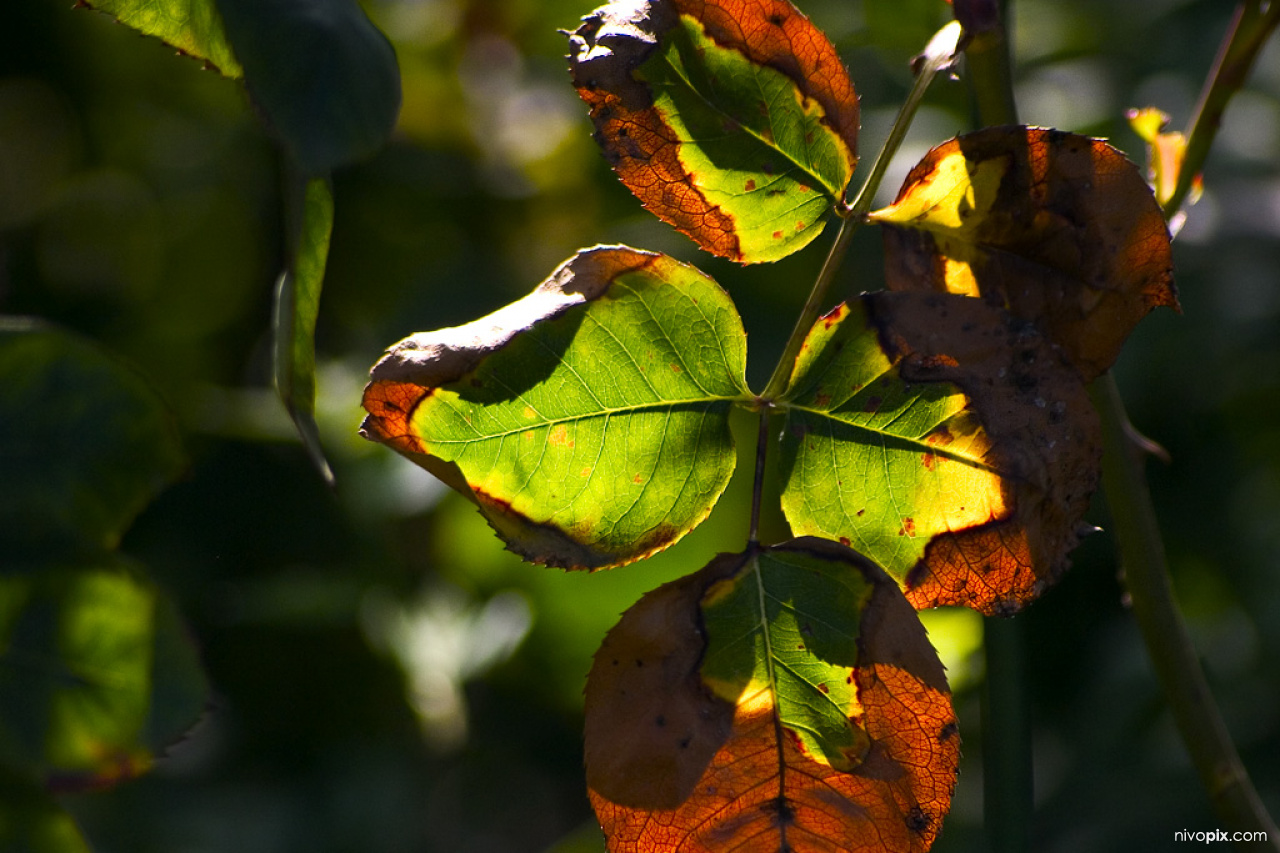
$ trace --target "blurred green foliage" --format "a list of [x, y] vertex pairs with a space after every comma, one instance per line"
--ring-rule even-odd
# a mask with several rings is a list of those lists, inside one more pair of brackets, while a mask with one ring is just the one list
[[[606, 168], [565, 72], [563, 35], [590, 8], [576, 0], [369, 0], [365, 8], [396, 46], [404, 103], [394, 140], [373, 158], [334, 174], [335, 226], [317, 334], [319, 431], [338, 481], [332, 492], [319, 481], [271, 389], [270, 286], [284, 263], [280, 161], [236, 84], [100, 15], [51, 0], [21, 0], [0, 26], [0, 314], [40, 316], [134, 366], [174, 413], [189, 462], [184, 476], [145, 508], [119, 544], [178, 605], [198, 646], [215, 695], [199, 726], [146, 776], [108, 791], [58, 797], [99, 852], [599, 851], [582, 781], [580, 692], [593, 650], [620, 612], [647, 589], [743, 542], [748, 486], [739, 476], [710, 520], [674, 549], [644, 564], [593, 576], [529, 567], [503, 550], [476, 513], [409, 463], [358, 438], [359, 393], [368, 368], [386, 346], [410, 332], [466, 322], [522, 295], [576, 249], [603, 241], [668, 252], [713, 274], [737, 300], [751, 340], [750, 383], [761, 387], [822, 258], [819, 248], [763, 269], [714, 261], [643, 211]], [[1170, 451], [1173, 463], [1150, 470], [1178, 592], [1232, 732], [1272, 814], [1280, 810], [1280, 458], [1271, 452], [1280, 434], [1280, 52], [1273, 44], [1231, 110], [1205, 175], [1206, 193], [1174, 247], [1184, 315], [1157, 312], [1140, 325], [1116, 369], [1135, 423]], [[1032, 640], [1038, 851], [1164, 849], [1173, 830], [1216, 826], [1171, 723], [1124, 601], [1107, 534], [1087, 539], [1066, 579], [1022, 616]], [[1125, 107], [1155, 104], [1185, 125], [1229, 14], [1221, 0], [1163, 0], [1130, 4], [1021, 0], [1014, 5], [1019, 107], [1024, 121], [1106, 136], [1140, 162], [1142, 147], [1123, 121]], [[874, 155], [909, 84], [908, 60], [950, 12], [940, 0], [809, 0], [800, 4], [836, 41], [864, 100], [863, 157]], [[967, 614], [926, 615], [956, 685], [966, 759], [938, 851], [982, 850], [980, 740], [978, 707], [979, 635]], [[924, 150], [970, 125], [964, 86], [935, 85], [885, 186], [889, 193]], [[17, 849], [76, 849], [10, 840], [5, 814], [42, 815], [44, 838], [74, 837], [51, 801], [21, 780], [0, 779], [0, 844]], [[844, 295], [880, 286], [878, 236], [864, 228], [838, 281]], [[0, 419], [34, 417], [5, 408]]]

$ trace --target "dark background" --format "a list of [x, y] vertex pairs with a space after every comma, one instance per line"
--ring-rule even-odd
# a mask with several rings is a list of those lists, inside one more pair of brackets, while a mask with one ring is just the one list
[[[751, 384], [761, 388], [821, 260], [821, 247], [763, 269], [713, 261], [646, 213], [605, 167], [565, 70], [563, 35], [591, 8], [578, 0], [370, 0], [365, 7], [396, 44], [405, 103], [393, 142], [375, 158], [335, 176], [336, 224], [318, 331], [320, 430], [338, 481], [331, 493], [310, 466], [270, 388], [270, 290], [281, 263], [279, 164], [239, 86], [69, 0], [8, 2], [0, 26], [0, 313], [43, 317], [94, 339], [146, 374], [180, 421], [190, 466], [139, 519], [122, 544], [179, 601], [216, 690], [212, 711], [152, 774], [113, 790], [63, 800], [102, 853], [596, 851], [603, 848], [583, 791], [580, 694], [591, 654], [616, 616], [645, 590], [742, 544], [747, 496], [740, 476], [712, 518], [678, 547], [645, 564], [591, 576], [526, 566], [504, 551], [475, 512], [409, 463], [357, 437], [363, 379], [383, 348], [409, 333], [468, 321], [524, 294], [578, 247], [618, 241], [695, 261], [737, 298], [752, 341]], [[1136, 424], [1171, 453], [1150, 472], [1178, 595], [1231, 731], [1273, 815], [1280, 803], [1280, 275], [1280, 50], [1269, 49], [1232, 107], [1205, 174], [1207, 190], [1174, 247], [1183, 316], [1161, 310], [1141, 324], [1115, 370]], [[1097, 534], [1076, 551], [1072, 573], [1023, 616], [1032, 648], [1037, 851], [1170, 850], [1174, 831], [1218, 828], [1162, 700], [1123, 596], [1108, 534]], [[1141, 145], [1122, 120], [1125, 108], [1155, 104], [1184, 125], [1230, 14], [1225, 2], [1021, 2], [1015, 12], [1019, 107], [1024, 121], [1107, 137], [1141, 163]], [[863, 156], [871, 161], [909, 84], [908, 61], [950, 12], [940, 0], [811, 0], [800, 4], [835, 40], [863, 97]], [[980, 620], [965, 611], [925, 615], [951, 673], [965, 746], [961, 778], [937, 851], [982, 850], [981, 738], [978, 695], [982, 677]], [[963, 85], [936, 84], [883, 191], [887, 202], [908, 166], [931, 146], [970, 126]], [[861, 231], [836, 287], [843, 296], [879, 286], [879, 235]], [[1091, 520], [1108, 526], [1101, 499]]]

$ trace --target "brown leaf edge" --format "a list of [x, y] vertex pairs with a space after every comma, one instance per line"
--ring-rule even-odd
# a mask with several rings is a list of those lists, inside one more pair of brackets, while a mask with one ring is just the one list
[[884, 292], [866, 296], [868, 315], [889, 358], [901, 358], [900, 375], [908, 382], [950, 382], [961, 389], [992, 444], [988, 463], [1006, 482], [1002, 498], [1008, 514], [977, 526], [936, 536], [905, 579], [906, 598], [918, 609], [947, 605], [967, 606], [988, 615], [1008, 615], [1021, 609], [1061, 577], [1069, 565], [1067, 555], [1092, 527], [1082, 522], [1100, 478], [1101, 434], [1099, 421], [1080, 376], [1033, 326], [984, 301], [958, 295]]

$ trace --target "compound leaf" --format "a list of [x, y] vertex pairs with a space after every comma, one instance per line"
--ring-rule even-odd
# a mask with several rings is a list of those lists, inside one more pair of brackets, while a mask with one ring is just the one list
[[596, 569], [631, 562], [670, 545], [705, 518], [727, 484], [736, 461], [728, 420], [730, 404], [751, 399], [745, 385], [745, 333], [729, 296], [702, 272], [662, 255], [621, 247], [599, 247], [579, 252], [525, 298], [466, 326], [415, 335], [399, 343], [374, 367], [364, 397], [364, 436], [386, 443], [473, 499], [509, 548], [530, 561], [563, 567]]
[[645, 4], [618, 0], [593, 12], [570, 38], [570, 68], [577, 91], [590, 108], [598, 142], [618, 176], [654, 214], [690, 236], [709, 252], [744, 263], [774, 261], [801, 249], [820, 234], [833, 203], [842, 199], [857, 161], [858, 100], [844, 67], [827, 37], [787, 0], [651, 0]]
[[699, 572], [651, 592], [625, 614], [598, 651], [587, 686], [586, 759], [590, 796], [613, 853], [654, 850], [924, 851], [929, 848], [947, 811], [956, 776], [959, 742], [944, 673], [920, 623], [890, 577], [851, 550], [825, 540], [801, 539], [750, 553], [721, 555]]
[[1170, 237], [1161, 211], [1137, 167], [1105, 142], [1056, 130], [1024, 127], [995, 127], [958, 137], [933, 149], [909, 174], [893, 205], [870, 215], [884, 227], [887, 286], [893, 290], [933, 290], [985, 297], [1035, 325], [1065, 352], [1087, 382], [1109, 369], [1134, 325], [1155, 306], [1178, 307], [1172, 276]]
[[209, 691], [195, 651], [171, 602], [140, 576], [139, 568], [123, 558], [105, 555], [92, 565], [49, 568], [38, 574], [0, 578], [0, 763], [59, 791], [104, 787], [145, 772], [159, 751], [176, 740], [198, 719]]
[[899, 582], [917, 608], [956, 603], [994, 614], [1017, 610], [1060, 576], [1081, 529], [1081, 520], [1097, 482], [1100, 451], [1099, 426], [1080, 378], [1031, 327], [980, 300], [949, 294], [878, 293], [834, 310], [815, 325], [801, 352], [782, 403], [788, 412], [782, 445], [783, 509], [794, 532], [839, 539], [880, 564]]

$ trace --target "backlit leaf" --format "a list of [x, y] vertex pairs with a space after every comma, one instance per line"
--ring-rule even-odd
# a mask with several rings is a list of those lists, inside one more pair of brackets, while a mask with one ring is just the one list
[[147, 771], [154, 757], [192, 726], [203, 709], [208, 689], [194, 650], [170, 601], [139, 576], [138, 568], [120, 557], [103, 557], [93, 566], [47, 569], [40, 574], [0, 577], [0, 763], [35, 777], [55, 791], [107, 786]]
[[1169, 234], [1160, 209], [1136, 166], [1105, 142], [1055, 130], [997, 126], [959, 137], [934, 148], [909, 174], [893, 205], [870, 215], [885, 226], [886, 282], [892, 290], [931, 290], [981, 296], [1036, 324], [1089, 381], [1109, 369], [1134, 325], [1155, 306], [1179, 307], [1173, 283]]
[[848, 549], [824, 540], [802, 539], [752, 553], [720, 555], [701, 571], [651, 592], [625, 614], [598, 651], [587, 686], [586, 760], [590, 796], [613, 853], [637, 851], [923, 851], [929, 848], [950, 805], [960, 746], [943, 670], [918, 620], [890, 577]]
[[820, 233], [834, 202], [842, 199], [857, 161], [858, 100], [843, 64], [825, 36], [787, 0], [617, 0], [588, 16], [571, 38], [569, 64], [578, 93], [590, 107], [597, 139], [614, 170], [650, 211], [696, 240], [708, 252], [745, 263], [772, 261], [802, 249]]
[[184, 462], [176, 427], [162, 402], [140, 375], [79, 337], [35, 321], [14, 318], [0, 321], [0, 490], [0, 574], [27, 559], [41, 561], [60, 553], [91, 553], [114, 548], [139, 511], [178, 473]]
[[415, 335], [397, 344], [374, 368], [363, 399], [368, 415], [361, 434], [395, 448], [474, 500], [510, 549], [534, 562], [571, 568], [600, 568], [628, 563], [668, 546], [704, 519], [727, 484], [736, 461], [728, 420], [731, 402], [751, 399], [745, 385], [745, 333], [729, 296], [704, 274], [669, 257], [622, 247], [599, 247], [577, 253], [526, 298], [465, 326]]
[[992, 614], [1017, 610], [1061, 574], [1081, 531], [1081, 520], [1097, 482], [1100, 447], [1099, 427], [1081, 379], [1032, 328], [983, 301], [949, 294], [878, 293], [834, 310], [814, 326], [800, 355], [782, 402], [788, 413], [782, 442], [783, 508], [794, 532], [840, 540], [879, 563], [899, 582], [917, 608], [959, 603]]
[[[1166, 130], [1170, 117], [1158, 109], [1148, 107], [1141, 110], [1130, 110], [1127, 117], [1131, 127], [1148, 146], [1148, 177], [1157, 201], [1162, 207], [1172, 198], [1179, 179], [1186, 152], [1187, 139], [1181, 132]], [[1202, 183], [1198, 175], [1194, 180], [1189, 203], [1195, 203], [1202, 191]]]
[[225, 33], [216, 0], [80, 0], [84, 4], [112, 16], [121, 22], [146, 35], [155, 37], [188, 55], [204, 60], [228, 77], [238, 79], [244, 74]]

